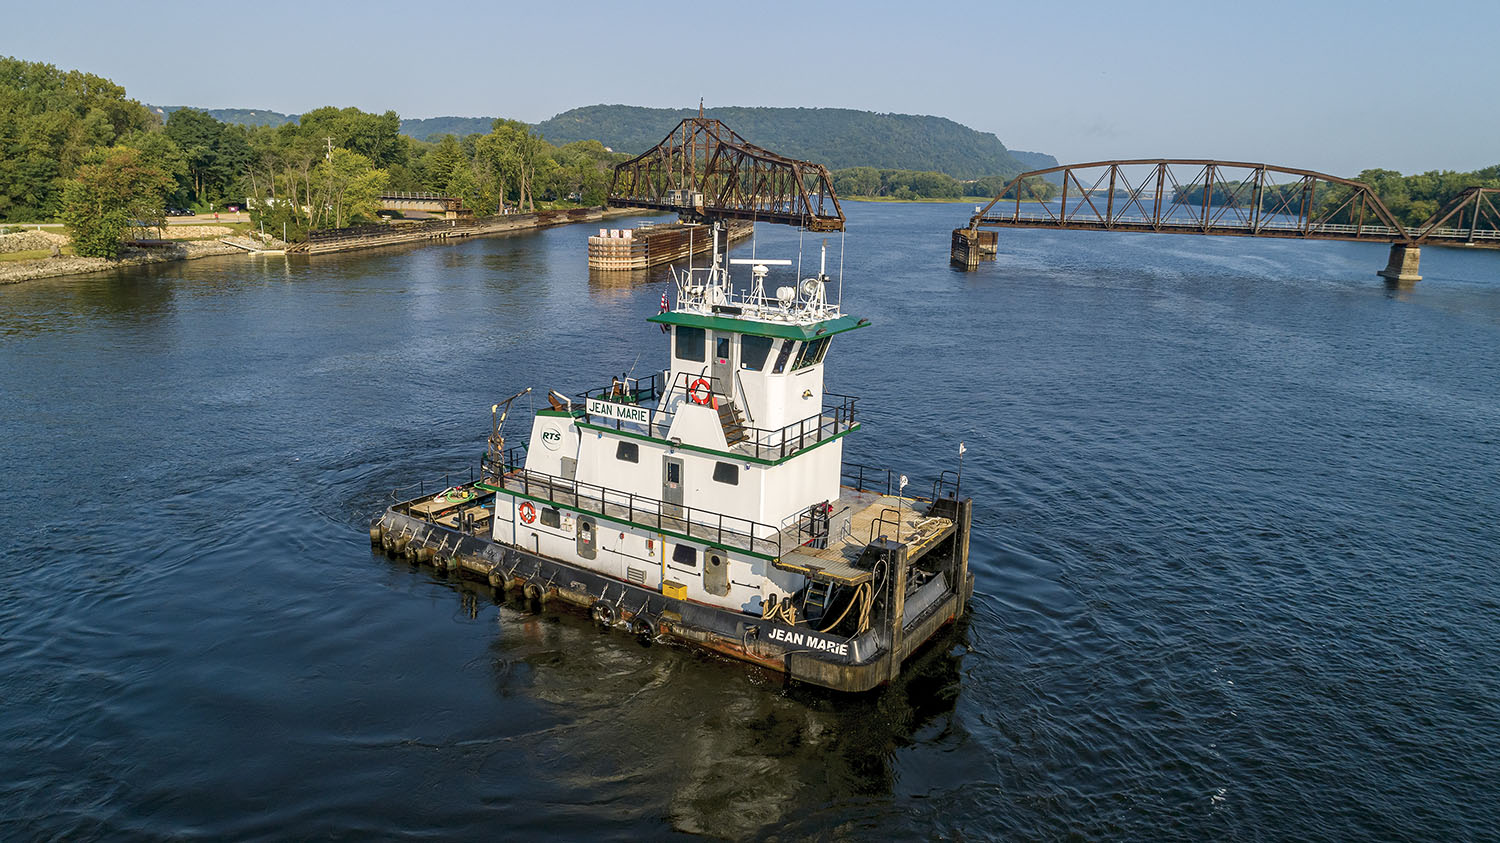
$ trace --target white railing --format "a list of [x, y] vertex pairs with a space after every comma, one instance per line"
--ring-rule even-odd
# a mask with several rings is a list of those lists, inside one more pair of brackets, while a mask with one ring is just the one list
[[[1108, 225], [1141, 225], [1163, 230], [1191, 229], [1197, 231], [1220, 229], [1243, 231], [1305, 231], [1309, 233], [1347, 234], [1407, 238], [1439, 238], [1443, 240], [1479, 240], [1500, 242], [1500, 230], [1445, 228], [1424, 230], [1419, 227], [1401, 228], [1384, 225], [1316, 222], [1309, 224], [1291, 219], [1263, 218], [1253, 224], [1249, 219], [1211, 217], [1206, 225], [1202, 217], [1184, 214], [1155, 219], [1144, 216], [1116, 216], [1109, 218]], [[1059, 225], [1106, 225], [1105, 218], [1096, 215], [1019, 213], [1001, 216], [992, 215], [981, 218], [980, 222], [1041, 222]]]

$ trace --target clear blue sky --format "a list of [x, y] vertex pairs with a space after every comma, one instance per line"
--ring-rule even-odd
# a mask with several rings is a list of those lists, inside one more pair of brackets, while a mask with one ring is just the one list
[[1064, 162], [1127, 157], [1206, 157], [1264, 162], [1350, 175], [1376, 165], [1400, 170], [1469, 169], [1500, 163], [1500, 115], [1494, 87], [1500, 65], [1500, 2], [1243, 2], [1231, 3], [1071, 2], [981, 3], [579, 2], [297, 2], [88, 3], [5, 0], [0, 9], [0, 53], [111, 77], [143, 103], [301, 111], [328, 104], [398, 112], [405, 116], [507, 116], [534, 122], [579, 105], [618, 103], [662, 107], [713, 105], [826, 106], [943, 116], [996, 135], [1010, 147], [1052, 153]]

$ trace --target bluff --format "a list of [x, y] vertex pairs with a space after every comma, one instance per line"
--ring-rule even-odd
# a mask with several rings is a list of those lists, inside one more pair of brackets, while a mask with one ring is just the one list
[[[960, 179], [1016, 174], [1030, 168], [1011, 154], [998, 138], [942, 117], [824, 108], [714, 107], [707, 114], [723, 121], [748, 141], [791, 157], [818, 162], [833, 170], [859, 166], [889, 169], [941, 172]], [[657, 144], [681, 119], [697, 114], [696, 109], [660, 109], [619, 105], [596, 105], [568, 110], [536, 125], [538, 130], [551, 144], [563, 144], [579, 140], [596, 139], [618, 152], [638, 153]]]

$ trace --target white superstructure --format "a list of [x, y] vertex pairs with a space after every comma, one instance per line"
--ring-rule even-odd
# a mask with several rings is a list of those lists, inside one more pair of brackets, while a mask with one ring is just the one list
[[824, 392], [823, 366], [834, 336], [869, 323], [842, 314], [825, 271], [767, 293], [765, 285], [774, 268], [791, 267], [791, 261], [740, 261], [752, 276], [749, 289], [736, 292], [717, 249], [709, 267], [676, 274], [676, 304], [650, 319], [667, 330], [668, 367], [644, 378], [621, 378], [570, 399], [553, 393], [553, 409], [538, 411], [525, 453], [491, 454], [485, 488], [495, 492], [493, 540], [564, 561], [671, 596], [760, 616], [772, 595], [782, 600], [806, 585], [804, 574], [776, 564], [805, 545], [821, 546], [839, 526], [843, 436], [856, 428], [853, 398]]

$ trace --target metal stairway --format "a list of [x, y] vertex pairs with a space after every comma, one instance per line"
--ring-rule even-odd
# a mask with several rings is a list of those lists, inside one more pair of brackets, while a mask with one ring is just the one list
[[744, 418], [732, 399], [726, 397], [719, 400], [717, 409], [727, 444], [731, 447], [740, 442], [747, 441], [749, 437], [744, 425]]

